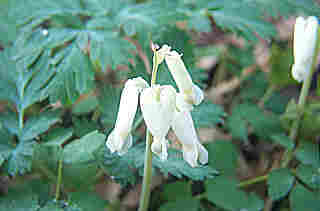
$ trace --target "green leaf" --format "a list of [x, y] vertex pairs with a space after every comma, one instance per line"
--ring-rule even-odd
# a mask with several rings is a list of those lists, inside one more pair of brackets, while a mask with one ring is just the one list
[[199, 200], [195, 199], [191, 197], [183, 197], [185, 198], [175, 201], [171, 201], [162, 205], [159, 210], [162, 211], [171, 211], [182, 210], [195, 211], [199, 210], [200, 204]]
[[214, 179], [207, 180], [206, 184], [207, 194], [208, 200], [220, 207], [230, 211], [237, 210], [259, 211], [259, 210], [263, 209], [264, 205], [263, 201], [256, 196], [256, 195], [252, 193], [248, 194], [242, 191], [237, 188], [237, 181], [221, 176], [220, 176]]
[[280, 114], [284, 113], [286, 109], [286, 107], [291, 98], [291, 97], [285, 94], [280, 90], [281, 91], [274, 91], [272, 95], [270, 97], [264, 104], [264, 108], [273, 112], [273, 113]]
[[232, 115], [228, 118], [227, 123], [228, 127], [231, 131], [232, 135], [236, 138], [244, 140], [248, 139], [248, 128], [249, 124], [253, 128], [255, 133], [262, 138], [266, 139], [272, 135], [283, 132], [278, 118], [271, 114], [266, 115], [257, 105], [246, 103], [238, 105], [232, 109]]
[[295, 180], [293, 176], [291, 174], [289, 169], [285, 168], [280, 168], [282, 169], [277, 169], [270, 172], [268, 179], [268, 189], [269, 197], [271, 197], [271, 199], [275, 201], [280, 199], [286, 196], [289, 192], [293, 186]]
[[[145, 143], [140, 143], [129, 149], [129, 150], [125, 155], [119, 156], [115, 153], [111, 154], [108, 148], [106, 147], [100, 150], [96, 155], [100, 162], [101, 167], [107, 171], [115, 180], [120, 182], [123, 184], [134, 183], [135, 179], [134, 174], [129, 170], [133, 168], [138, 169], [139, 174], [142, 176], [143, 172], [144, 159], [145, 149]], [[211, 178], [215, 176], [218, 172], [212, 168], [208, 166], [202, 166], [193, 168], [183, 160], [182, 153], [177, 150], [169, 149], [168, 152], [168, 160], [162, 161], [158, 156], [153, 156], [153, 167], [159, 170], [166, 175], [170, 174], [176, 177], [181, 178], [185, 176], [193, 180], [203, 180], [206, 178]]]
[[209, 21], [208, 17], [205, 16], [200, 14], [199, 15], [196, 13], [191, 13], [190, 15], [190, 19], [188, 21], [188, 28], [193, 29], [199, 32], [210, 32], [212, 30], [210, 21]]
[[97, 107], [98, 103], [97, 97], [92, 95], [82, 100], [78, 103], [74, 105], [72, 109], [72, 113], [78, 115], [90, 113], [92, 111]]
[[271, 70], [269, 76], [270, 83], [277, 86], [284, 87], [290, 84], [296, 84], [296, 81], [292, 78], [290, 74], [291, 74], [289, 70], [288, 72], [288, 67], [293, 64], [294, 60], [293, 61], [292, 48], [285, 47], [287, 48], [282, 48], [278, 45], [275, 43], [273, 43], [271, 49], [271, 56], [270, 60], [271, 66]]
[[103, 125], [109, 125], [109, 127], [113, 126], [115, 124], [117, 117], [118, 110], [120, 102], [121, 89], [116, 88], [109, 85], [107, 85], [102, 88], [101, 93], [101, 94], [98, 99], [99, 101], [99, 109], [102, 113], [101, 118]]
[[0, 166], [8, 159], [14, 147], [10, 144], [10, 141], [12, 138], [8, 132], [3, 128], [1, 124], [0, 125]]
[[72, 137], [73, 133], [73, 132], [72, 128], [62, 128], [58, 127], [51, 130], [50, 131], [47, 135], [43, 137], [43, 142], [45, 142], [41, 145], [50, 147], [50, 146], [54, 147], [54, 146], [58, 147], [62, 147], [62, 144], [67, 140]]
[[12, 49], [6, 49], [5, 52], [0, 54], [0, 78], [2, 78], [2, 81], [0, 85], [0, 99], [8, 100], [12, 102], [15, 106], [19, 113], [31, 105], [46, 98], [48, 95], [48, 86], [51, 82], [54, 72], [48, 69], [48, 60], [46, 55], [42, 55], [39, 59], [36, 65], [31, 68], [27, 69], [22, 66], [17, 64], [10, 59]]
[[94, 181], [96, 175], [99, 168], [94, 155], [95, 152], [104, 145], [106, 136], [96, 131], [94, 131], [84, 136], [80, 139], [77, 139], [72, 142], [64, 147], [63, 152], [63, 166], [64, 184], [70, 187], [84, 187], [88, 185]]
[[216, 104], [214, 104], [208, 101], [203, 101], [200, 105], [195, 107], [191, 113], [196, 127], [200, 128], [201, 127], [208, 127], [206, 128], [214, 127], [218, 123], [222, 123], [223, 121], [223, 117], [226, 115], [222, 107]]
[[74, 132], [76, 136], [81, 137], [95, 130], [99, 129], [99, 127], [98, 123], [85, 117], [74, 117], [73, 116], [72, 121], [74, 125]]
[[84, 136], [81, 139], [77, 139], [72, 142], [64, 147], [64, 156], [63, 156], [65, 164], [79, 163], [91, 161], [95, 159], [93, 155], [94, 152], [100, 148], [104, 144], [106, 137], [105, 135], [98, 132], [98, 131], [94, 131]]
[[7, 164], [7, 170], [10, 175], [23, 174], [31, 170], [33, 156], [35, 143], [34, 141], [27, 141], [23, 142], [19, 142], [16, 147], [12, 150]]
[[[192, 69], [189, 67], [195, 63], [194, 54], [194, 49], [195, 45], [192, 41], [192, 38], [187, 32], [180, 29], [175, 26], [168, 26], [160, 29], [152, 37], [153, 42], [158, 44], [160, 46], [166, 44], [172, 47], [172, 51], [173, 49], [179, 53], [183, 54], [182, 58], [185, 64], [188, 69]], [[173, 39], [173, 37], [179, 37], [179, 39]], [[162, 65], [166, 67], [166, 64]]]
[[[132, 54], [135, 49], [134, 45], [126, 39], [122, 39], [124, 34], [131, 36], [139, 33], [144, 34], [148, 31], [159, 28], [158, 25], [167, 25], [169, 21], [173, 17], [177, 17], [177, 13], [175, 8], [176, 3], [171, 1], [161, 2], [154, 1], [137, 4], [130, 1], [123, 1], [115, 3], [93, 0], [65, 2], [60, 0], [56, 2], [43, 1], [37, 4], [29, 0], [24, 3], [26, 5], [14, 8], [10, 13], [17, 18], [23, 32], [15, 43], [16, 52], [15, 59], [23, 58], [26, 66], [31, 65], [42, 52], [51, 52], [46, 57], [55, 69], [49, 68], [51, 73], [57, 73], [54, 84], [51, 88], [50, 96], [52, 101], [60, 100], [64, 104], [72, 104], [78, 98], [80, 94], [86, 93], [92, 89], [93, 79], [93, 69], [89, 63], [89, 56], [92, 63], [96, 64], [97, 69], [104, 71], [110, 67], [114, 70], [120, 64], [128, 64]], [[83, 55], [82, 51], [88, 52], [88, 56]]]
[[207, 145], [206, 146], [208, 150], [209, 156], [209, 166], [213, 167], [218, 170], [220, 174], [224, 175], [228, 175], [230, 176], [235, 175], [237, 168], [238, 153], [235, 146], [230, 141], [222, 140], [215, 140], [214, 142]]
[[120, 64], [127, 64], [130, 57], [132, 56], [128, 53], [134, 49], [134, 45], [126, 40], [116, 37], [112, 33], [108, 32], [100, 33], [96, 32], [89, 35], [92, 40], [90, 42], [90, 47], [91, 51], [90, 54], [92, 61], [100, 63], [100, 66], [104, 72], [109, 65], [113, 70]]
[[93, 67], [89, 59], [88, 55], [84, 54], [76, 45], [69, 46], [70, 49], [65, 49], [67, 56], [62, 63], [58, 65], [57, 70], [57, 74], [53, 81], [50, 93], [51, 101], [54, 102], [61, 100], [63, 104], [71, 104], [75, 102], [81, 94], [88, 93], [94, 88], [94, 76]]
[[284, 134], [274, 134], [276, 135], [272, 135], [271, 138], [273, 141], [290, 150], [293, 150], [294, 146], [294, 141], [290, 138]]
[[77, 204], [69, 204], [68, 202], [60, 200], [61, 201], [55, 201], [53, 198], [52, 200], [47, 202], [39, 211], [81, 211], [84, 209], [80, 208]]
[[319, 192], [311, 192], [309, 191], [300, 184], [297, 184], [292, 192], [291, 191], [290, 198], [290, 207], [292, 211], [302, 211], [300, 210], [309, 211], [316, 211], [320, 210], [320, 203], [319, 205], [320, 196]]
[[70, 196], [70, 201], [73, 203], [77, 204], [82, 210], [83, 211], [93, 211], [91, 210], [98, 211], [104, 211], [107, 204], [107, 201], [104, 200], [94, 192], [72, 192], [68, 195]]
[[178, 182], [166, 184], [164, 185], [162, 194], [163, 198], [167, 201], [176, 201], [180, 199], [185, 199], [183, 198], [190, 197], [191, 199], [192, 195], [191, 184], [185, 181], [176, 181]]
[[296, 170], [296, 173], [297, 177], [301, 180], [311, 188], [318, 189], [320, 189], [320, 173], [319, 169], [317, 169], [309, 165], [307, 165], [301, 164], [301, 166], [300, 164]]
[[[240, 97], [243, 101], [257, 102], [264, 96], [266, 91], [267, 91], [268, 86], [268, 82], [265, 74], [261, 71], [258, 71], [254, 73], [249, 75], [241, 84]], [[243, 66], [245, 67], [241, 67], [241, 69], [249, 67], [247, 66]], [[234, 59], [238, 60], [237, 58]]]
[[254, 34], [256, 33], [260, 35], [260, 36], [264, 38], [268, 38], [276, 35], [276, 31], [274, 27], [271, 23], [266, 22], [260, 18], [260, 14], [258, 14], [253, 10], [248, 11], [247, 4], [241, 2], [231, 2], [224, 2], [223, 5], [219, 2], [220, 5], [215, 5], [216, 8], [222, 6], [222, 8], [217, 10], [212, 11], [211, 14], [216, 22], [218, 26], [222, 27], [224, 29], [228, 29], [250, 40], [257, 40]]
[[10, 188], [8, 194], [5, 196], [0, 197], [0, 210], [21, 211], [37, 211], [40, 207], [38, 204], [38, 200], [37, 196], [33, 194], [31, 190], [26, 189], [24, 188], [19, 187], [15, 188]]
[[52, 112], [48, 111], [50, 112], [43, 112], [38, 115], [40, 116], [34, 116], [28, 119], [25, 123], [20, 137], [20, 141], [23, 141], [30, 140], [47, 131], [50, 127], [51, 126], [59, 121], [59, 112]]
[[14, 1], [2, 0], [4, 1], [0, 1], [0, 45], [4, 46], [8, 46], [10, 43], [14, 41], [17, 35], [17, 29], [14, 18], [9, 13], [9, 11], [15, 7], [15, 3]]
[[237, 138], [246, 141], [248, 141], [248, 128], [247, 130], [248, 124], [242, 116], [241, 114], [236, 113], [232, 113], [227, 120], [227, 126], [231, 132], [233, 138]]
[[211, 167], [207, 166], [201, 166], [193, 168], [185, 161], [183, 159], [182, 154], [180, 151], [173, 149], [169, 150], [168, 151], [168, 158], [166, 161], [162, 161], [159, 157], [155, 156], [153, 158], [153, 165], [160, 170], [163, 174], [167, 175], [170, 174], [179, 178], [181, 178], [185, 176], [193, 180], [203, 180], [207, 178], [212, 178], [219, 173], [216, 170]]
[[304, 141], [300, 143], [295, 153], [296, 158], [304, 164], [309, 165], [311, 165], [316, 168], [320, 168], [320, 160], [319, 162], [320, 156], [320, 150], [318, 145], [313, 143]]
[[61, 158], [62, 152], [62, 147], [59, 145], [46, 145], [46, 143], [43, 143], [36, 146], [34, 150], [33, 163], [32, 169], [33, 168], [37, 170], [42, 170], [37, 168], [41, 167], [42, 166], [46, 166], [47, 168], [53, 172], [57, 172], [58, 170], [58, 163]]

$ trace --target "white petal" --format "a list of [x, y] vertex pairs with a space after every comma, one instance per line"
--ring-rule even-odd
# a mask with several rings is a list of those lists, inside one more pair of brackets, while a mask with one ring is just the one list
[[170, 53], [171, 47], [165, 44], [157, 51], [157, 63], [160, 64], [162, 63], [165, 58], [165, 56], [166, 56]]
[[309, 51], [309, 57], [313, 57], [315, 53], [316, 43], [317, 45], [318, 31], [318, 21], [316, 17], [312, 16], [311, 16], [307, 18], [306, 34], [308, 35], [306, 41], [307, 45], [309, 48], [308, 53]]
[[165, 137], [168, 132], [171, 123], [173, 119], [175, 108], [176, 92], [172, 86], [161, 86], [157, 85], [150, 88], [146, 88], [141, 94], [140, 102], [141, 108], [142, 113], [147, 126], [153, 136], [161, 139]]
[[123, 90], [121, 94], [119, 109], [116, 122], [115, 127], [111, 133], [110, 133], [106, 144], [112, 153], [116, 151], [120, 154], [123, 154], [132, 144], [132, 138], [130, 134], [132, 126], [137, 109], [139, 92], [148, 85], [142, 78], [134, 78], [136, 79], [131, 79], [127, 81]]
[[198, 144], [199, 158], [199, 162], [204, 165], [204, 164], [208, 163], [208, 152], [204, 146], [200, 143]]
[[165, 138], [161, 139], [159, 139], [156, 137], [154, 137], [153, 140], [151, 147], [152, 152], [159, 156], [161, 160], [167, 160], [168, 155], [167, 150], [168, 142]]
[[182, 146], [183, 156], [184, 160], [192, 167], [197, 167], [198, 165], [198, 160], [197, 162], [198, 156], [198, 150], [194, 149], [194, 146], [190, 146], [184, 145]]
[[194, 100], [194, 104], [197, 105], [198, 105], [203, 101], [204, 97], [203, 91], [196, 85], [193, 85]]
[[187, 93], [191, 94], [193, 90], [193, 83], [189, 73], [188, 72], [181, 58], [181, 54], [180, 56], [176, 51], [171, 51], [165, 58], [166, 62], [171, 73], [180, 91], [181, 92], [187, 94]]
[[311, 72], [310, 68], [312, 67], [313, 58], [315, 54], [316, 47], [318, 35], [318, 23], [317, 18], [312, 16], [305, 19], [302, 17], [297, 17], [294, 32], [294, 65], [292, 69], [292, 74], [293, 78], [300, 82], [305, 80]]
[[189, 103], [185, 100], [185, 95], [180, 93], [177, 93], [176, 98], [176, 105], [180, 112], [181, 111], [191, 111], [193, 108], [193, 104]]
[[304, 39], [304, 37], [305, 21], [303, 17], [298, 17], [296, 20], [296, 22], [294, 28], [294, 56], [295, 60], [302, 57], [301, 56], [302, 48], [304, 48], [303, 44], [304, 43], [300, 41]]
[[183, 94], [186, 102], [193, 105], [193, 104], [198, 105], [203, 99], [203, 93], [201, 89], [193, 83], [190, 75], [186, 68], [182, 59], [181, 60], [181, 55], [180, 55], [175, 51], [171, 51], [165, 58], [166, 62], [171, 73], [178, 87], [181, 94]]
[[206, 149], [202, 146], [198, 139], [194, 125], [191, 115], [189, 111], [185, 111], [183, 112], [177, 112], [176, 111], [174, 120], [172, 123], [172, 128], [182, 145], [183, 156], [186, 161], [187, 162], [193, 167], [198, 166], [198, 159], [202, 165], [208, 162], [208, 153]]
[[130, 133], [127, 135], [123, 135], [119, 134], [118, 135], [116, 130], [113, 130], [109, 135], [106, 144], [106, 146], [110, 149], [111, 153], [116, 152], [120, 155], [121, 155], [125, 154], [132, 145], [133, 141], [132, 136]]
[[311, 65], [312, 65], [310, 61], [309, 63], [305, 64], [294, 64], [292, 67], [292, 76], [296, 81], [300, 83], [301, 82], [305, 80], [307, 78], [311, 71]]
[[125, 83], [125, 87], [130, 87], [134, 89], [137, 89], [139, 93], [140, 92], [145, 88], [149, 87], [148, 83], [141, 77], [137, 77], [137, 78], [130, 79]]

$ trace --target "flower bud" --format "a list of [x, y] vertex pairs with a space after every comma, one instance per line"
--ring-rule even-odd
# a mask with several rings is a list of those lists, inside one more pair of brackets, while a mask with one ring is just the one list
[[108, 137], [106, 144], [112, 153], [117, 151], [120, 156], [125, 153], [131, 147], [132, 143], [131, 129], [137, 109], [139, 93], [145, 88], [149, 86], [146, 81], [139, 77], [139, 78], [130, 79], [126, 83], [121, 95], [120, 104], [116, 122], [115, 127]]
[[307, 78], [311, 71], [313, 60], [315, 53], [317, 41], [318, 33], [318, 22], [316, 17], [311, 16], [306, 19], [302, 17], [297, 17], [294, 32], [294, 64], [292, 68], [292, 74], [293, 78], [299, 82], [303, 81]]

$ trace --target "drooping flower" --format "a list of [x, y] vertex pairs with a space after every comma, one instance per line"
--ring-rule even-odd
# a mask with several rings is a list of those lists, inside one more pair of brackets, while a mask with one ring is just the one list
[[166, 160], [168, 155], [167, 148], [169, 144], [165, 138], [171, 126], [182, 144], [183, 158], [193, 167], [198, 166], [198, 161], [202, 164], [208, 163], [208, 152], [199, 142], [190, 112], [194, 105], [198, 105], [203, 99], [203, 93], [201, 89], [193, 83], [189, 74], [179, 54], [175, 51], [169, 51], [172, 49], [167, 45], [163, 45], [161, 49], [155, 50], [154, 60], [156, 67], [165, 60], [175, 80], [179, 89], [179, 94], [172, 86], [166, 85], [152, 85], [150, 88], [147, 83], [141, 78], [137, 78], [131, 79], [126, 82], [125, 87], [121, 95], [120, 105], [116, 122], [115, 127], [108, 137], [106, 145], [112, 152], [116, 152], [121, 155], [127, 152], [132, 143], [131, 129], [136, 111], [140, 95], [140, 103], [142, 114], [146, 124], [147, 128], [153, 136], [153, 141], [151, 147], [152, 152], [158, 155], [162, 160]]
[[293, 78], [299, 82], [303, 81], [307, 78], [311, 71], [313, 59], [315, 52], [318, 34], [318, 22], [316, 17], [311, 16], [306, 19], [302, 17], [297, 17], [294, 30], [294, 64], [292, 68], [292, 74]]
[[120, 104], [116, 122], [115, 127], [108, 137], [106, 144], [112, 153], [116, 151], [120, 155], [121, 155], [127, 152], [128, 148], [130, 148], [132, 144], [132, 140], [131, 129], [135, 115], [137, 110], [139, 93], [145, 88], [149, 86], [145, 80], [140, 77], [139, 78], [129, 79], [126, 83], [121, 95]]
[[192, 106], [193, 105], [197, 105], [201, 103], [204, 97], [203, 94], [202, 90], [196, 85], [193, 82], [190, 75], [187, 70], [182, 59], [180, 53], [179, 55], [176, 51], [172, 51], [166, 54], [165, 60], [172, 75], [179, 89], [180, 94], [184, 101]]
[[160, 156], [160, 158], [164, 160], [167, 159], [167, 142], [168, 142], [165, 138], [170, 128], [171, 123], [173, 119], [174, 113], [176, 106], [176, 92], [172, 86], [164, 86], [156, 85], [149, 88], [144, 89], [141, 95], [140, 101], [141, 109], [147, 127], [150, 131], [153, 136], [154, 141], [152, 145], [152, 151]]
[[198, 161], [202, 164], [206, 164], [208, 161], [208, 153], [207, 151], [202, 145], [199, 141], [190, 112], [188, 111], [177, 111], [176, 110], [174, 119], [172, 123], [172, 128], [182, 145], [182, 149], [183, 155], [184, 160], [190, 164], [190, 166], [194, 167], [198, 166]]

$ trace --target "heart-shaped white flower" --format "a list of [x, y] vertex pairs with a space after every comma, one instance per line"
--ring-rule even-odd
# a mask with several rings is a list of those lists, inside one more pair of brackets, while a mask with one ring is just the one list
[[156, 85], [152, 87], [144, 89], [142, 93], [140, 98], [141, 110], [147, 127], [150, 131], [154, 138], [154, 143], [152, 148], [154, 153], [158, 154], [162, 159], [166, 159], [167, 155], [166, 148], [167, 142], [165, 138], [169, 130], [171, 123], [173, 119], [176, 106], [176, 92], [172, 86], [162, 86]]

